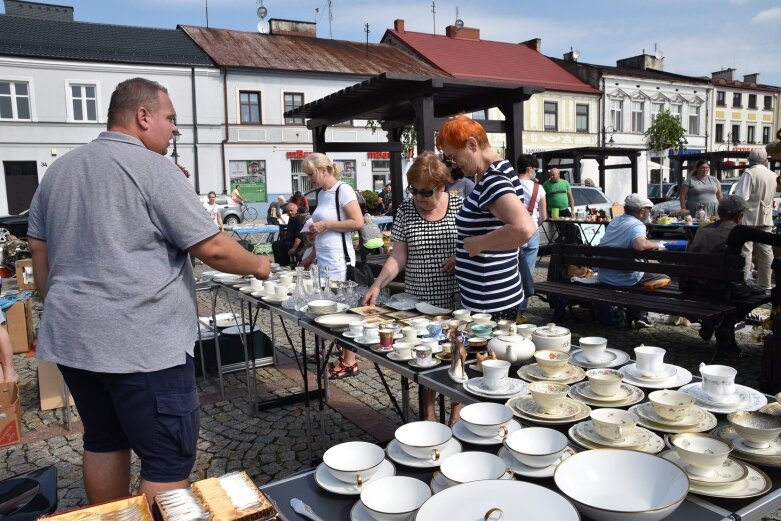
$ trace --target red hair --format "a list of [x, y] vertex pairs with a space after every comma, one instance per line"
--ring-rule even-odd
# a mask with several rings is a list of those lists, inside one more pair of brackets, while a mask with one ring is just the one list
[[483, 149], [489, 146], [487, 135], [485, 129], [477, 122], [463, 114], [460, 114], [449, 119], [442, 124], [436, 138], [436, 145], [440, 150], [445, 143], [457, 149], [465, 148], [467, 140], [471, 137], [475, 139], [480, 149]]

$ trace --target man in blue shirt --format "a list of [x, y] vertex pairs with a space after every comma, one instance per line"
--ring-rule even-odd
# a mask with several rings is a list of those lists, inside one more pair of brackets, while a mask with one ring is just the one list
[[[624, 213], [611, 221], [599, 245], [620, 248], [631, 248], [637, 251], [655, 250], [660, 248], [660, 243], [646, 239], [646, 227], [644, 223], [650, 217], [650, 213], [653, 203], [648, 199], [637, 194], [631, 194], [625, 200]], [[652, 281], [665, 281], [669, 283], [670, 278], [665, 275], [635, 271], [627, 271], [602, 268], [597, 275], [600, 282], [616, 286], [641, 286]], [[627, 313], [627, 322], [640, 327], [647, 327], [651, 325], [646, 313], [634, 313], [630, 309]]]

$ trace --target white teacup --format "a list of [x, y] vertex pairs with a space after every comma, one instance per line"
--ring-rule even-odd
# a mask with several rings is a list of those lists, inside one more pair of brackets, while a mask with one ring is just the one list
[[539, 409], [544, 412], [551, 413], [557, 413], [566, 396], [570, 389], [569, 385], [546, 381], [536, 381], [529, 384], [528, 389]]
[[507, 436], [508, 432], [507, 424], [513, 419], [513, 410], [509, 407], [503, 404], [488, 402], [479, 402], [465, 406], [461, 411], [460, 416], [461, 421], [467, 430], [480, 437], [494, 437], [498, 435], [502, 437]]
[[686, 472], [696, 476], [708, 476], [714, 474], [714, 470], [723, 464], [734, 447], [731, 442], [712, 435], [701, 433], [681, 433], [670, 436], [669, 441], [680, 457], [687, 463]]
[[281, 275], [279, 279], [281, 284], [286, 286], [290, 286], [292, 284], [293, 280], [293, 274], [291, 273], [286, 273], [282, 275]]
[[590, 415], [597, 434], [607, 440], [618, 442], [622, 441], [633, 432], [639, 419], [636, 415], [627, 411], [621, 409], [603, 408], [593, 410]]
[[251, 279], [250, 280], [250, 285], [253, 291], [261, 291], [263, 288], [263, 280], [253, 278]]
[[384, 450], [375, 444], [359, 441], [340, 443], [328, 449], [323, 455], [323, 461], [330, 473], [341, 481], [360, 486], [375, 474], [385, 457]]
[[416, 362], [417, 365], [422, 367], [429, 366], [433, 364], [432, 351], [430, 346], [422, 344], [414, 347], [413, 350], [415, 354]]
[[371, 518], [377, 521], [398, 521], [409, 520], [422, 505], [432, 494], [429, 485], [418, 479], [406, 476], [391, 476], [375, 479], [365, 485], [360, 495], [361, 499]]
[[503, 360], [486, 360], [482, 363], [484, 378], [483, 376], [483, 381], [488, 389], [494, 390], [499, 389], [504, 383], [509, 374], [510, 362]]
[[471, 316], [475, 324], [484, 325], [490, 322], [492, 317], [490, 313], [478, 313]]
[[680, 391], [670, 390], [658, 390], [648, 394], [648, 397], [656, 414], [662, 418], [672, 422], [680, 421], [688, 415], [695, 400], [693, 396]]
[[446, 425], [437, 422], [429, 421], [418, 421], [405, 424], [399, 427], [395, 432], [395, 438], [404, 452], [417, 459], [437, 461], [441, 458], [441, 450], [452, 438], [452, 430]]
[[514, 432], [505, 438], [504, 445], [516, 460], [527, 466], [535, 468], [544, 468], [556, 463], [566, 448], [568, 443], [567, 437], [558, 431], [549, 428], [535, 427], [527, 427]]
[[418, 333], [416, 328], [411, 326], [406, 326], [401, 329], [405, 342], [413, 342], [417, 339]]
[[434, 473], [434, 479], [441, 482], [447, 486], [453, 486], [463, 483], [480, 480], [496, 480], [508, 473], [512, 473], [512, 470], [507, 468], [506, 464], [499, 456], [485, 452], [474, 451], [455, 454], [443, 460], [439, 471]]
[[403, 358], [411, 358], [412, 352], [412, 344], [405, 342], [396, 342], [392, 345], [394, 352], [398, 357]]
[[379, 342], [379, 326], [376, 324], [364, 324], [363, 329], [363, 339], [368, 342]]
[[364, 320], [359, 320], [357, 321], [353, 321], [348, 323], [349, 330], [352, 335], [357, 336], [363, 336]]
[[275, 289], [277, 285], [275, 281], [265, 281], [263, 282], [264, 292], [269, 295], [273, 295], [275, 293]]
[[666, 350], [658, 347], [642, 345], [634, 349], [636, 357], [636, 367], [640, 374], [646, 377], [655, 377], [661, 374], [664, 368], [663, 360]]
[[287, 287], [285, 286], [281, 286], [277, 285], [274, 289], [274, 294], [275, 298], [280, 299], [281, 299], [287, 296]]
[[623, 374], [618, 371], [611, 369], [593, 369], [586, 372], [590, 387], [593, 392], [599, 396], [610, 397], [615, 396], [620, 389], [621, 383], [623, 379]]
[[453, 311], [452, 315], [454, 319], [459, 320], [468, 321], [466, 322], [471, 321], [471, 311], [469, 310], [463, 309], [460, 309]]
[[582, 337], [579, 344], [584, 356], [588, 362], [595, 363], [601, 362], [604, 358], [607, 346], [607, 339], [603, 337]]
[[428, 319], [424, 318], [416, 318], [409, 321], [410, 325], [415, 328], [419, 331], [424, 331], [428, 325], [430, 321]]
[[715, 402], [723, 402], [732, 397], [735, 393], [735, 387], [734, 380], [737, 374], [737, 370], [731, 367], [722, 365], [706, 365], [702, 362], [699, 367], [702, 378], [702, 388], [708, 397]]

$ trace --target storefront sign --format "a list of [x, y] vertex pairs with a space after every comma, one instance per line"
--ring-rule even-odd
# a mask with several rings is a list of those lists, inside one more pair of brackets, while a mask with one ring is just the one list
[[248, 161], [229, 161], [231, 190], [237, 187], [239, 188], [241, 197], [248, 202], [267, 202], [266, 173], [266, 164], [265, 160], [252, 160]]
[[370, 159], [389, 159], [390, 157], [390, 152], [367, 152], [367, 158]]
[[294, 151], [288, 151], [286, 154], [286, 158], [289, 159], [302, 159], [306, 157], [310, 152], [302, 150], [296, 150]]

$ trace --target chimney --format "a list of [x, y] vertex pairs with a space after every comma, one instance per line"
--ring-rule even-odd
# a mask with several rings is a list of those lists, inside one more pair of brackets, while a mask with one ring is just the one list
[[57, 5], [34, 2], [28, 2], [17, 0], [4, 0], [5, 15], [56, 21], [69, 22], [74, 22], [73, 12], [74, 8], [69, 6]]
[[404, 33], [405, 31], [405, 21], [402, 19], [396, 19], [394, 22], [394, 30], [397, 32]]
[[664, 71], [664, 57], [658, 57], [643, 53], [643, 54], [636, 56], [619, 60], [616, 63], [618, 68], [636, 70], [649, 70]]
[[728, 69], [724, 69], [716, 72], [712, 72], [711, 77], [713, 79], [722, 79], [730, 81], [735, 81], [735, 69], [729, 68]]
[[299, 36], [316, 38], [316, 23], [311, 22], [276, 19], [269, 19], [270, 29], [270, 34], [275, 35]]
[[476, 40], [474, 41], [480, 40], [480, 29], [476, 28], [463, 27], [459, 29], [454, 25], [450, 25], [446, 27], [446, 36], [453, 39]]
[[759, 73], [752, 73], [754, 74], [750, 74], [744, 75], [743, 81], [746, 83], [751, 83], [758, 84], [759, 82]]
[[577, 62], [580, 54], [579, 51], [570, 49], [572, 50], [571, 51], [564, 54], [563, 57], [564, 61], [573, 62]]
[[534, 38], [520, 43], [520, 45], [524, 45], [534, 50], [539, 53], [540, 51], [541, 53], [541, 39], [539, 38]]

